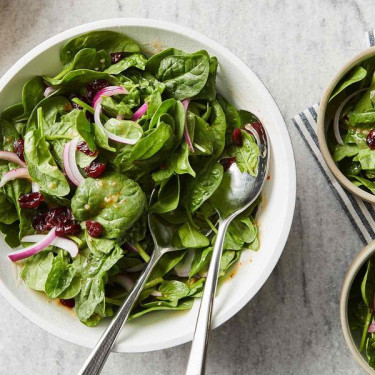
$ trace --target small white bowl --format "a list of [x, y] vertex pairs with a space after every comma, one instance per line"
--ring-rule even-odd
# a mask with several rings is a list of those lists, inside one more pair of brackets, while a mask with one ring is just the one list
[[[222, 283], [215, 301], [213, 327], [217, 327], [237, 313], [246, 303], [250, 301], [265, 282], [275, 266], [282, 252], [290, 230], [294, 210], [296, 191], [296, 173], [292, 148], [286, 125], [274, 100], [257, 76], [239, 59], [229, 51], [214, 41], [192, 30], [176, 25], [148, 19], [112, 19], [87, 24], [68, 30], [44, 42], [22, 57], [0, 80], [0, 110], [20, 101], [22, 85], [27, 80], [36, 75], [57, 73], [61, 67], [59, 59], [59, 49], [64, 42], [82, 33], [100, 29], [105, 29], [123, 32], [140, 44], [145, 52], [149, 52], [161, 45], [164, 49], [171, 46], [188, 51], [204, 49], [218, 58], [219, 68], [217, 83], [219, 91], [239, 108], [251, 111], [257, 115], [265, 125], [269, 133], [272, 150], [272, 158], [270, 168], [270, 178], [263, 191], [263, 203], [258, 215], [261, 245], [258, 252], [244, 251], [235, 275]], [[93, 347], [105, 329], [106, 322], [94, 328], [86, 327], [71, 313], [54, 302], [49, 301], [41, 294], [30, 290], [21, 282], [17, 282], [13, 268], [6, 256], [8, 248], [1, 238], [0, 273], [0, 292], [14, 307], [33, 322], [45, 330], [65, 340], [87, 347]], [[153, 313], [127, 323], [116, 344], [114, 350], [120, 352], [143, 352], [167, 348], [184, 343], [192, 339], [199, 300], [197, 300], [191, 311]]]

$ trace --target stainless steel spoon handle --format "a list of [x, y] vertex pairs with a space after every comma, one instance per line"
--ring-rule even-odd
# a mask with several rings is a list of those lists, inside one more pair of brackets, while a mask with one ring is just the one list
[[156, 251], [155, 251], [148, 262], [146, 267], [143, 271], [133, 287], [130, 293], [111, 322], [106, 330], [101, 337], [90, 355], [77, 375], [99, 375], [112, 348], [128, 317], [133, 306], [140, 294], [147, 279], [160, 257], [155, 255]]
[[231, 220], [229, 219], [219, 221], [218, 231], [208, 272], [205, 284], [205, 287], [199, 311], [193, 340], [188, 363], [186, 371], [186, 375], [197, 375], [204, 374], [205, 368], [206, 353], [208, 344], [209, 335], [211, 324], [212, 312], [219, 271], [224, 239], [227, 228]]

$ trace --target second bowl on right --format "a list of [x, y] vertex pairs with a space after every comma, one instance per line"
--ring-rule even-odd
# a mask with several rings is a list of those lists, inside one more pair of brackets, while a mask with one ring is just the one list
[[375, 203], [375, 63], [375, 48], [369, 48], [353, 58], [338, 72], [326, 90], [320, 104], [320, 109], [318, 117], [318, 134], [319, 146], [326, 163], [335, 177], [342, 186], [365, 201]]

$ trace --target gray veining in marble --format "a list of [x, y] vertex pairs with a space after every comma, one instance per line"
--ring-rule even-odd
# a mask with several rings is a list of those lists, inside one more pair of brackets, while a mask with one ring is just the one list
[[[292, 230], [284, 252], [274, 272], [259, 293], [242, 311], [212, 334], [208, 363], [207, 374], [255, 374], [260, 375], [283, 374], [329, 375], [334, 374], [362, 374], [361, 370], [351, 357], [342, 337], [339, 320], [339, 292], [345, 271], [352, 258], [361, 248], [361, 243], [295, 129], [289, 120], [294, 114], [319, 100], [324, 88], [335, 72], [345, 61], [365, 47], [364, 31], [375, 26], [375, 2], [363, 0], [229, 0], [140, 1], [110, 0], [60, 0], [0, 0], [0, 74], [4, 73], [19, 57], [44, 40], [68, 28], [84, 23], [105, 18], [124, 17], [148, 17], [182, 24], [208, 35], [234, 52], [252, 68], [272, 92], [287, 122], [297, 158], [298, 179], [297, 202]], [[11, 307], [4, 298], [0, 297], [0, 374], [64, 375], [76, 373], [89, 351], [61, 340], [40, 330]], [[112, 354], [102, 374], [183, 374], [189, 351], [189, 344], [170, 349], [146, 354]]]

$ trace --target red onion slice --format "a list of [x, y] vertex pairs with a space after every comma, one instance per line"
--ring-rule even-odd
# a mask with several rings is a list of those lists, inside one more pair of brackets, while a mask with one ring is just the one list
[[0, 159], [15, 163], [22, 167], [27, 167], [25, 162], [24, 162], [20, 159], [16, 153], [7, 151], [0, 151]]
[[121, 86], [108, 86], [99, 91], [95, 96], [92, 102], [92, 105], [95, 109], [95, 107], [99, 102], [101, 103], [102, 102], [102, 98], [103, 96], [108, 97], [116, 95], [127, 94], [128, 94], [128, 90]]
[[375, 331], [375, 323], [373, 323], [375, 322], [371, 323], [368, 329], [368, 333], [374, 333]]
[[49, 86], [45, 89], [45, 90], [43, 94], [44, 97], [48, 97], [49, 96], [56, 91], [56, 88]]
[[132, 121], [136, 121], [140, 118], [146, 113], [148, 106], [148, 105], [149, 104], [145, 103], [133, 114], [132, 119]]
[[84, 179], [77, 166], [76, 159], [76, 148], [78, 143], [78, 139], [73, 139], [73, 140], [65, 144], [63, 152], [63, 158], [64, 168], [67, 175], [73, 184], [77, 186], [81, 183]]
[[156, 297], [161, 297], [162, 295], [162, 293], [156, 290], [154, 290], [149, 294]]
[[[72, 240], [65, 238], [60, 237], [56, 237], [51, 244], [52, 245], [67, 251], [73, 258], [77, 256], [79, 251], [77, 244]], [[43, 235], [39, 234], [37, 235], [32, 235], [26, 236], [21, 239], [21, 242], [40, 242], [44, 240], [48, 235]]]
[[187, 116], [188, 108], [190, 101], [190, 99], [186, 99], [181, 102], [184, 108], [185, 112], [185, 118], [184, 133], [184, 137], [186, 141], [190, 151], [193, 153], [195, 152], [194, 149], [193, 145], [188, 132], [187, 121]]
[[2, 177], [1, 181], [0, 182], [0, 188], [4, 186], [7, 182], [17, 179], [22, 178], [27, 179], [31, 179], [27, 168], [17, 168], [5, 173]]
[[359, 93], [363, 91], [367, 91], [369, 89], [367, 88], [359, 90], [358, 90], [346, 98], [341, 104], [338, 108], [335, 114], [333, 127], [334, 129], [334, 133], [336, 140], [340, 145], [344, 145], [339, 129], [339, 125], [340, 115], [344, 107], [351, 98], [352, 98]]
[[118, 275], [114, 276], [113, 281], [120, 285], [121, 286], [128, 292], [132, 289], [134, 285], [134, 281], [128, 276], [124, 274], [116, 274]]
[[100, 117], [102, 110], [102, 106], [99, 100], [96, 104], [94, 116], [95, 123], [107, 134], [108, 138], [116, 142], [124, 144], [128, 144], [133, 145], [137, 143], [139, 139], [132, 139], [121, 137], [115, 134], [108, 131], [103, 125], [101, 121]]
[[40, 188], [38, 184], [34, 182], [32, 182], [31, 185], [31, 191], [34, 192], [40, 192]]
[[56, 227], [55, 227], [51, 229], [51, 230], [45, 237], [43, 240], [35, 244], [24, 249], [19, 250], [8, 254], [9, 259], [10, 258], [12, 262], [14, 262], [27, 258], [40, 252], [53, 243], [56, 237], [55, 230], [56, 232]]

